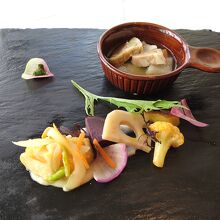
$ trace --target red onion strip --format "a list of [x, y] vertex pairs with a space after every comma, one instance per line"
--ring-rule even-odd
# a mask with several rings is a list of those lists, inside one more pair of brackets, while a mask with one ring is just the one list
[[198, 127], [204, 127], [208, 126], [208, 124], [201, 122], [197, 120], [196, 120], [188, 106], [186, 99], [182, 99], [184, 100], [181, 100], [181, 104], [187, 108], [187, 109], [184, 108], [174, 107], [171, 109], [170, 114], [171, 114], [178, 117], [183, 119]]

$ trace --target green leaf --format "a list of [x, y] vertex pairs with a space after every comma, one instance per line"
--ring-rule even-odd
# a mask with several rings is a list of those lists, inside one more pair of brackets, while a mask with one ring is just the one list
[[169, 109], [173, 107], [174, 106], [178, 106], [176, 105], [181, 106], [179, 102], [177, 101], [169, 101], [163, 100], [159, 100], [155, 102], [154, 105], [156, 108], [163, 109]]
[[46, 75], [46, 72], [45, 72], [43, 64], [38, 64], [38, 66], [37, 71], [36, 69], [33, 73], [34, 76], [39, 76]]
[[62, 159], [64, 167], [64, 172], [66, 177], [69, 177], [70, 173], [70, 165], [68, 157], [68, 154], [65, 148], [63, 146], [62, 148]]
[[180, 102], [176, 101], [156, 100], [157, 101], [137, 100], [124, 99], [122, 98], [108, 97], [98, 96], [94, 94], [89, 92], [78, 85], [75, 81], [71, 80], [72, 84], [76, 88], [84, 95], [85, 99], [85, 110], [87, 115], [95, 116], [94, 115], [94, 102], [100, 100], [108, 102], [118, 107], [119, 108], [124, 108], [129, 112], [137, 112], [141, 113], [145, 111], [159, 110], [164, 109], [169, 109], [173, 107], [179, 107], [181, 106]]
[[75, 81], [71, 80], [72, 84], [84, 95], [85, 99], [85, 110], [87, 115], [95, 116], [94, 115], [94, 101], [97, 100], [98, 96], [95, 95], [87, 91], [78, 85]]

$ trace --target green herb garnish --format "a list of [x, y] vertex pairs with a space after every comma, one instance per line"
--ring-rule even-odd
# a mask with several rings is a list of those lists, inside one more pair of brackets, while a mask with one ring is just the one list
[[99, 96], [89, 92], [78, 85], [75, 81], [71, 80], [72, 84], [76, 88], [84, 95], [85, 99], [85, 110], [87, 115], [95, 116], [94, 115], [94, 103], [95, 99], [96, 101], [100, 100], [105, 101], [117, 106], [118, 108], [122, 107], [126, 109], [129, 112], [136, 112], [141, 113], [145, 111], [159, 110], [164, 109], [169, 109], [173, 107], [182, 107], [179, 101], [174, 101], [158, 100], [154, 101], [138, 100], [122, 99], [124, 98], [107, 97]]
[[37, 71], [36, 69], [33, 73], [34, 76], [36, 76], [46, 75], [46, 72], [45, 72], [43, 64], [38, 64], [38, 66]]
[[48, 177], [47, 178], [46, 180], [49, 182], [54, 182], [64, 177], [65, 176], [65, 172], [64, 167], [61, 167], [60, 169]]

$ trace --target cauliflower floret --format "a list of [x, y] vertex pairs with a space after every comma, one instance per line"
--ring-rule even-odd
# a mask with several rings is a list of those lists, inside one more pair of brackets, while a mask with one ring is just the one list
[[167, 153], [167, 152], [171, 146], [176, 148], [180, 146], [184, 143], [184, 137], [183, 135], [177, 127], [168, 122], [157, 121], [149, 126], [152, 131], [156, 132], [156, 137], [158, 141], [158, 142], [155, 143], [155, 147], [153, 160], [153, 164], [158, 167], [163, 167], [165, 158]]

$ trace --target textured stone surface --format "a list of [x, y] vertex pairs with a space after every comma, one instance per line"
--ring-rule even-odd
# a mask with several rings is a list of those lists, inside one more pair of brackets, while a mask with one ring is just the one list
[[[112, 86], [105, 78], [101, 69], [96, 50], [96, 43], [103, 30], [85, 29], [63, 29], [11, 30], [6, 29], [0, 31], [0, 196], [0, 219], [219, 219], [220, 201], [220, 137], [219, 133], [220, 115], [220, 74], [205, 73], [195, 69], [186, 69], [175, 82], [173, 86], [160, 94], [150, 97], [138, 97], [126, 94]], [[185, 145], [177, 150], [170, 150], [167, 157], [165, 166], [162, 170], [155, 168], [152, 164], [152, 152], [149, 156], [140, 152], [129, 160], [127, 167], [120, 177], [111, 183], [107, 184], [100, 184], [93, 181], [73, 191], [66, 193], [57, 188], [41, 186], [31, 180], [28, 173], [19, 161], [19, 156], [23, 149], [13, 145], [10, 141], [36, 137], [49, 125], [53, 122], [70, 127], [75, 123], [84, 124], [84, 98], [72, 86], [70, 82], [71, 78], [90, 91], [100, 95], [148, 99], [161, 98], [171, 100], [178, 100], [182, 98], [187, 98], [195, 116], [199, 119], [210, 124], [208, 128], [196, 128], [185, 122], [181, 122], [181, 129], [185, 136]], [[33, 57], [41, 57], [46, 60], [51, 70], [55, 75], [54, 79], [49, 79], [25, 81], [20, 78], [25, 66], [26, 62]], [[195, 46], [206, 46], [220, 49], [220, 34], [206, 30], [198, 31], [178, 30], [188, 43]], [[96, 106], [96, 115], [105, 116], [113, 107], [107, 104], [103, 103]]]

